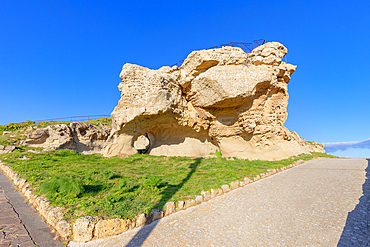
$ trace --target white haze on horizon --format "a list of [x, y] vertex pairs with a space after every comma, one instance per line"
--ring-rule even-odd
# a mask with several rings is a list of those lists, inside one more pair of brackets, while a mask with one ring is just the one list
[[344, 142], [328, 143], [324, 143], [325, 147], [324, 148], [327, 153], [337, 156], [347, 156], [350, 158], [369, 158], [370, 156], [370, 139], [365, 139], [367, 140], [360, 141]]

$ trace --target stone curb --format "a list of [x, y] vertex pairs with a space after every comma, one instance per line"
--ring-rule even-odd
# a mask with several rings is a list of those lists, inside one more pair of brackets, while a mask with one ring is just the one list
[[51, 206], [48, 200], [44, 197], [34, 194], [30, 184], [24, 179], [20, 179], [15, 171], [10, 167], [5, 165], [0, 160], [0, 168], [27, 199], [30, 204], [36, 209], [50, 227], [59, 235], [60, 239], [67, 241], [72, 240], [76, 242], [86, 242], [95, 239], [100, 239], [120, 234], [128, 230], [148, 224], [154, 221], [190, 207], [198, 205], [211, 199], [229, 192], [238, 188], [246, 186], [248, 184], [270, 176], [306, 162], [302, 160], [299, 160], [294, 163], [285, 167], [269, 170], [265, 173], [262, 173], [251, 179], [246, 177], [241, 181], [238, 180], [224, 185], [219, 188], [208, 191], [202, 191], [200, 195], [195, 196], [195, 199], [189, 199], [185, 201], [178, 201], [177, 205], [173, 202], [167, 202], [164, 207], [164, 210], [153, 209], [150, 214], [141, 214], [136, 216], [134, 220], [128, 219], [115, 219], [99, 220], [97, 217], [87, 216], [79, 218], [72, 225], [65, 220], [62, 220], [65, 209], [60, 207]]

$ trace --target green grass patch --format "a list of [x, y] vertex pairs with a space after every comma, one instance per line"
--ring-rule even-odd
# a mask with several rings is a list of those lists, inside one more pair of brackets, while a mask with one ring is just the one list
[[[224, 184], [247, 177], [253, 177], [270, 169], [274, 169], [291, 164], [300, 159], [309, 160], [315, 157], [334, 157], [329, 155], [320, 153], [314, 153], [310, 155], [302, 155], [279, 161], [263, 161], [257, 160], [253, 161], [237, 159], [230, 160], [220, 157], [206, 159], [202, 158], [176, 157], [162, 157], [139, 154], [123, 158], [116, 157], [106, 158], [99, 155], [83, 155], [71, 150], [63, 150], [38, 153], [31, 153], [21, 149], [17, 149], [13, 153], [0, 155], [0, 159], [13, 168], [21, 177], [29, 181], [35, 189], [35, 193], [47, 197], [53, 205], [67, 208], [66, 219], [73, 220], [82, 216], [90, 215], [105, 218], [117, 217], [122, 218], [132, 218], [141, 213], [149, 213], [153, 208], [162, 209], [166, 202], [171, 201], [186, 200], [200, 194], [201, 190], [209, 190], [213, 188], [218, 188]], [[23, 157], [27, 157], [27, 160], [18, 160]]]

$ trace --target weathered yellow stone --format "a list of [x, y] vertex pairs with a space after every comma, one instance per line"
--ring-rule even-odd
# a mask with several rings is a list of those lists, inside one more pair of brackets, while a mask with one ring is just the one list
[[114, 235], [117, 235], [128, 230], [130, 228], [129, 227], [126, 220], [120, 219], [107, 219], [109, 220], [104, 220], [98, 221], [95, 225], [94, 236], [98, 238], [102, 238]]
[[123, 80], [118, 87], [121, 92], [121, 98], [112, 113], [112, 131], [104, 151], [104, 156], [129, 155], [139, 152], [147, 152], [152, 155], [208, 157], [218, 149], [224, 157], [234, 157], [250, 159], [276, 160], [307, 152], [324, 152], [322, 145], [307, 142], [296, 134], [283, 126], [287, 118], [288, 93], [287, 86], [297, 66], [281, 62], [288, 50], [279, 42], [270, 42], [256, 48], [250, 53], [245, 53], [241, 48], [227, 46], [220, 48], [192, 52], [185, 60], [180, 68], [167, 66], [154, 70], [127, 63], [123, 67], [119, 77]]
[[94, 217], [90, 216], [86, 216], [84, 217], [79, 218], [74, 222], [73, 227], [73, 240], [77, 242], [85, 242], [91, 240], [93, 237], [93, 232], [97, 219]]

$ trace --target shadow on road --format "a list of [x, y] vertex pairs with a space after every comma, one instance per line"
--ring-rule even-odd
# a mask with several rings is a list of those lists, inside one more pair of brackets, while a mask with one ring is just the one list
[[348, 213], [346, 224], [343, 231], [340, 239], [337, 246], [339, 247], [350, 246], [370, 246], [370, 180], [370, 159], [367, 159], [368, 165], [366, 169], [366, 179], [363, 185], [363, 196], [359, 200], [359, 204], [357, 204], [354, 210]]
[[[162, 200], [168, 200], [179, 190], [185, 185], [194, 173], [195, 172], [198, 165], [200, 164], [201, 160], [200, 158], [196, 158], [194, 162], [190, 164], [189, 169], [190, 167], [190, 170], [186, 177], [178, 184], [174, 185], [168, 185], [166, 189], [166, 190], [161, 193], [162, 197]], [[126, 246], [127, 247], [135, 247], [142, 246], [147, 238], [156, 226], [159, 223], [160, 219], [155, 221], [148, 225], [143, 226], [135, 235]]]

